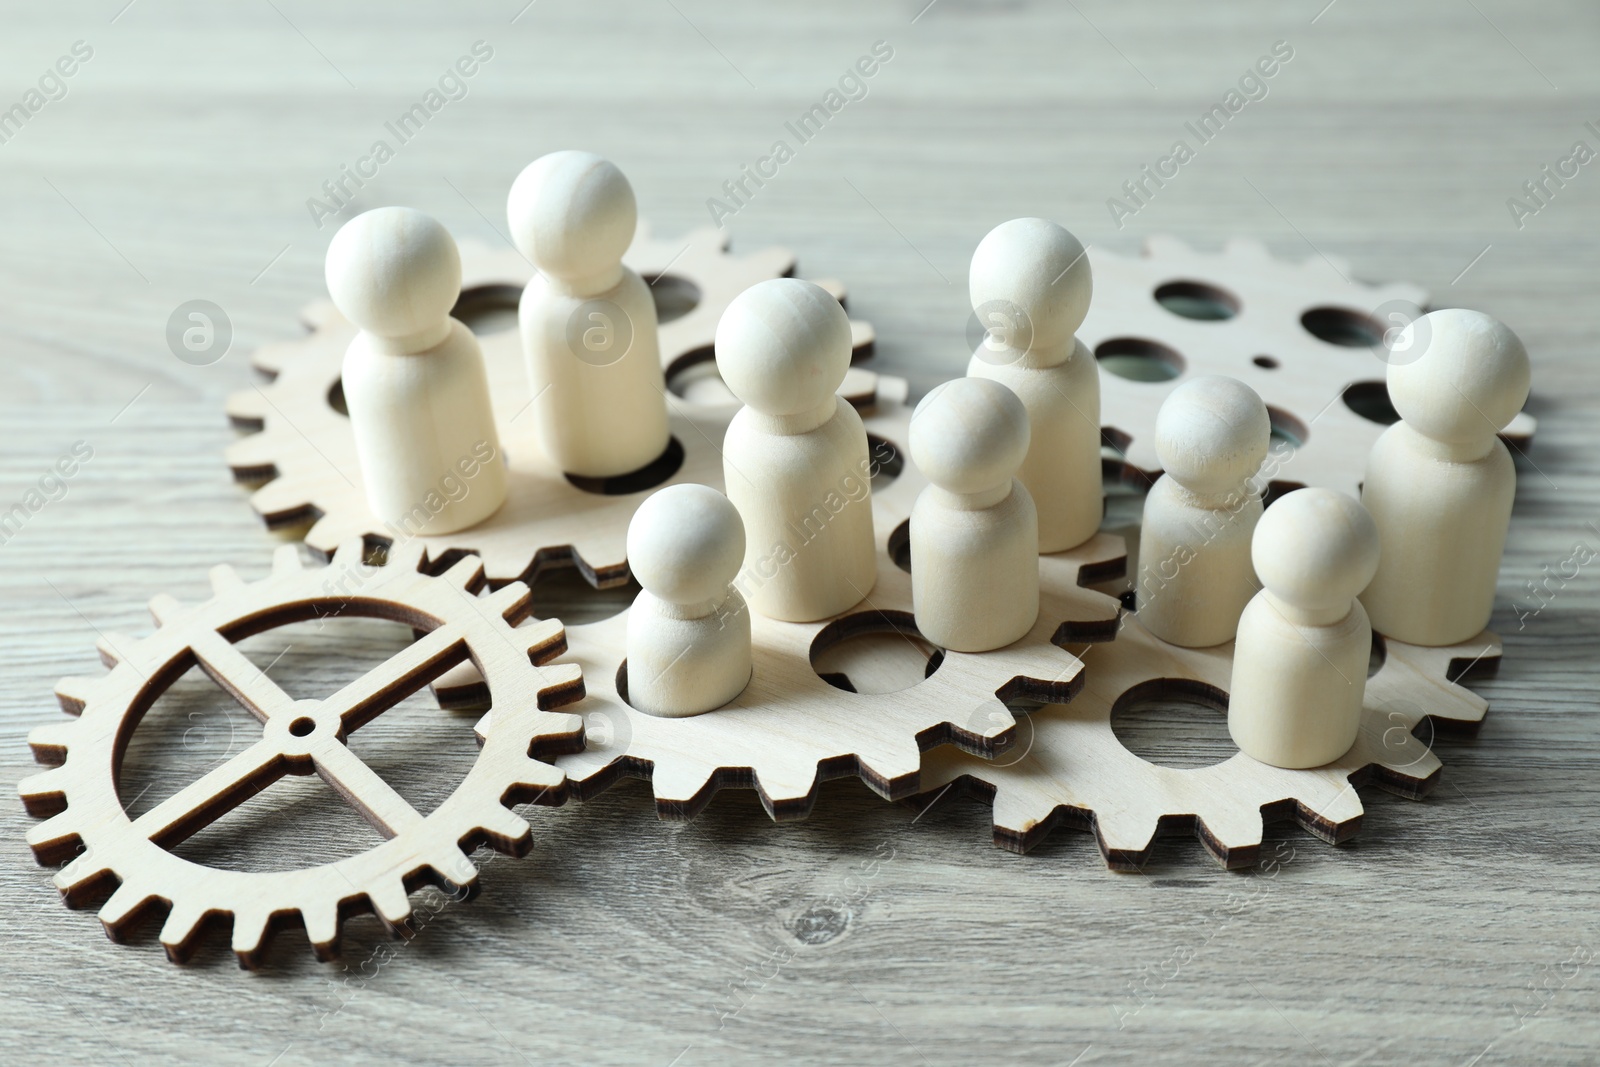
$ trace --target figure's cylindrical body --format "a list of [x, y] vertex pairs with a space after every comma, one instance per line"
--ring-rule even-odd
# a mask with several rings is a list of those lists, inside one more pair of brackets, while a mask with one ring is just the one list
[[1259, 495], [1246, 489], [1218, 498], [1202, 498], [1184, 488], [1169, 474], [1158, 479], [1146, 497], [1140, 534], [1137, 606], [1139, 621], [1161, 640], [1185, 647], [1208, 647], [1234, 640], [1241, 614], [1259, 587], [1251, 559], [1252, 536], [1264, 509]]
[[526, 286], [519, 307], [519, 320], [533, 410], [531, 414], [540, 444], [548, 456], [566, 473], [595, 478], [613, 477], [637, 470], [659, 458], [667, 448], [669, 433], [664, 375], [660, 360], [656, 310], [648, 287], [636, 272], [624, 267], [614, 285], [591, 293], [576, 291], [541, 274]]
[[860, 416], [844, 399], [832, 397], [830, 415], [769, 416], [746, 406], [730, 422], [723, 444], [726, 491], [743, 520], [747, 537], [744, 564], [738, 582], [752, 608], [771, 618], [799, 622], [827, 618], [855, 605], [868, 595], [876, 581], [876, 561], [870, 493], [870, 463], [866, 433]]
[[1037, 518], [1035, 504], [1019, 479], [1012, 479], [1007, 496], [997, 502], [979, 507], [933, 485], [919, 494], [911, 515], [910, 536], [915, 619], [922, 637], [942, 648], [962, 652], [979, 652], [1004, 647], [1027, 635], [1037, 619], [1040, 605]]
[[1485, 454], [1475, 458], [1453, 458], [1451, 447], [1423, 436], [1405, 423], [1396, 423], [1382, 434], [1370, 454], [1361, 498], [1380, 532], [1381, 555], [1377, 574], [1361, 596], [1376, 631], [1406, 643], [1427, 646], [1449, 645], [1472, 639], [1488, 625], [1515, 494], [1515, 468], [1506, 446], [1495, 438]]
[[750, 615], [738, 591], [730, 588], [725, 600], [706, 616], [687, 618], [676, 606], [642, 590], [629, 612], [627, 628], [627, 702], [637, 710], [661, 717], [681, 717], [709, 712], [730, 702], [744, 690], [752, 675], [752, 641]]
[[1098, 364], [1086, 345], [1074, 338], [1068, 341], [1070, 355], [1056, 363], [1048, 349], [1031, 351], [1008, 362], [980, 353], [969, 361], [967, 376], [997, 381], [1014, 391], [1027, 409], [1032, 435], [1028, 453], [1017, 475], [1031, 495], [1038, 513], [1039, 550], [1048, 554], [1080, 545], [1097, 533], [1104, 511], [1100, 451], [1100, 385]]
[[1371, 642], [1371, 627], [1361, 603], [1354, 601], [1346, 618], [1326, 625], [1297, 622], [1297, 611], [1265, 590], [1256, 594], [1239, 619], [1229, 696], [1228, 725], [1233, 740], [1246, 755], [1273, 766], [1298, 769], [1321, 766], [1339, 759], [1353, 745], [1359, 733]]
[[506, 471], [496, 431], [485, 367], [478, 341], [461, 322], [451, 319], [445, 340], [423, 351], [396, 354], [371, 334], [360, 333], [347, 349], [342, 368], [343, 391], [355, 440], [368, 502], [375, 515], [398, 537], [447, 533], [471, 527], [493, 514], [506, 499]]

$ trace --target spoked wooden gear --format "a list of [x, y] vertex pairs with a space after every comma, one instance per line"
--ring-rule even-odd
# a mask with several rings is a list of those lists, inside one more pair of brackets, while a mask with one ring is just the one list
[[[492, 518], [466, 531], [416, 538], [435, 560], [470, 551], [482, 557], [491, 582], [533, 578], [543, 566], [576, 565], [592, 585], [604, 587], [626, 583], [625, 538], [631, 513], [650, 490], [675, 481], [707, 481], [720, 465], [721, 430], [738, 406], [724, 389], [693, 389], [693, 398], [667, 395], [673, 442], [662, 458], [635, 475], [579, 486], [545, 458], [537, 442], [520, 336], [515, 328], [481, 336], [496, 424], [510, 473], [507, 501]], [[324, 556], [353, 536], [382, 542], [415, 532], [390, 530], [368, 510], [350, 421], [343, 411], [341, 369], [344, 353], [356, 331], [328, 301], [318, 302], [305, 313], [313, 332], [303, 340], [263, 347], [251, 359], [271, 381], [229, 396], [226, 409], [235, 426], [252, 432], [227, 448], [227, 462], [240, 481], [261, 482], [250, 502], [270, 527], [313, 522], [305, 536], [307, 546]], [[670, 386], [678, 372], [711, 361], [716, 324], [727, 306], [745, 287], [794, 272], [794, 254], [777, 247], [737, 256], [726, 251], [727, 238], [715, 230], [699, 230], [673, 241], [653, 238], [642, 226], [624, 261], [652, 284], [690, 290], [697, 301], [690, 312], [660, 324], [660, 353]], [[534, 270], [518, 253], [464, 241], [460, 247], [464, 278], [460, 310], [474, 304], [512, 307]], [[840, 393], [859, 406], [871, 404], [876, 394], [877, 375], [852, 367]], [[851, 322], [855, 357], [869, 355], [874, 341], [870, 325]], [[844, 292], [838, 282], [818, 282], [843, 302]]]
[[[569, 657], [583, 667], [588, 697], [579, 709], [588, 728], [586, 750], [558, 757], [575, 796], [588, 799], [625, 777], [650, 779], [659, 816], [672, 819], [692, 818], [720, 788], [751, 788], [776, 821], [808, 816], [823, 781], [852, 775], [889, 800], [914, 795], [924, 752], [947, 745], [990, 757], [1007, 747], [1017, 729], [1010, 705], [1068, 700], [1081, 687], [1083, 666], [1066, 645], [1107, 639], [1115, 632], [1120, 605], [1111, 597], [1083, 586], [1122, 574], [1126, 554], [1122, 537], [1102, 533], [1074, 550], [1041, 558], [1041, 610], [1031, 633], [1006, 648], [982, 653], [939, 653], [920, 683], [894, 693], [855, 692], [848, 678], [823, 679], [814, 663], [831, 646], [860, 633], [899, 633], [916, 638], [909, 574], [895, 562], [905, 544], [911, 508], [927, 481], [907, 463], [891, 483], [873, 488], [871, 496], [878, 547], [877, 581], [859, 604], [831, 619], [795, 624], [751, 614], [754, 669], [751, 685], [727, 706], [696, 716], [663, 719], [628, 706], [622, 676], [626, 648], [627, 612], [600, 622], [569, 627]], [[883, 377], [881, 402], [863, 414], [875, 455], [904, 455], [913, 409], [886, 396], [905, 383]], [[465, 664], [439, 680], [435, 689], [443, 703], [471, 703], [481, 682]], [[723, 484], [720, 462], [706, 480], [715, 487]]]
[[[1156, 412], [1169, 393], [1191, 375], [1224, 374], [1245, 382], [1265, 400], [1281, 447], [1269, 459], [1268, 479], [1289, 486], [1321, 486], [1356, 495], [1373, 442], [1396, 418], [1384, 382], [1389, 357], [1382, 344], [1385, 333], [1422, 315], [1429, 296], [1420, 286], [1404, 283], [1370, 284], [1355, 279], [1347, 260], [1315, 254], [1300, 262], [1274, 258], [1258, 240], [1233, 239], [1219, 252], [1201, 252], [1168, 235], [1147, 238], [1141, 256], [1124, 256], [1096, 247], [1089, 250], [1095, 293], [1079, 337], [1097, 356], [1103, 371], [1101, 420], [1105, 440], [1123, 455], [1120, 475], [1142, 485], [1161, 472], [1153, 441]], [[1533, 436], [1536, 420], [1524, 413], [1515, 417], [1500, 433], [1513, 447], [1524, 448]]]
[[[30, 829], [27, 842], [43, 865], [71, 861], [54, 879], [69, 906], [78, 906], [120, 882], [99, 913], [108, 934], [116, 941], [148, 912], [170, 908], [159, 938], [171, 959], [189, 957], [209, 920], [231, 917], [233, 949], [245, 967], [260, 964], [271, 932], [301, 922], [318, 957], [335, 956], [343, 919], [370, 910], [393, 932], [405, 925], [412, 910], [407, 893], [424, 884], [470, 888], [478, 873], [468, 854], [480, 844], [518, 855], [532, 843], [529, 824], [507, 807], [520, 802], [560, 803], [564, 775], [542, 759], [581, 747], [581, 720], [544, 710], [582, 699], [582, 674], [574, 664], [549, 662], [565, 650], [564, 629], [554, 621], [515, 627], [527, 614], [529, 590], [517, 583], [481, 598], [482, 561], [467, 557], [439, 577], [419, 572], [421, 545], [399, 547], [381, 567], [364, 566], [360, 541], [340, 547], [330, 567], [302, 568], [295, 545], [278, 550], [270, 578], [247, 584], [225, 565], [212, 570], [213, 598], [192, 607], [160, 595], [150, 605], [159, 627], [147, 639], [109, 638], [100, 648], [112, 670], [100, 678], [64, 678], [56, 693], [73, 722], [36, 728], [28, 739], [39, 762], [60, 765], [22, 781], [19, 791], [30, 814], [51, 817]], [[319, 774], [388, 840], [341, 861], [299, 870], [250, 873], [201, 866], [167, 851], [287, 774]], [[469, 660], [482, 672], [494, 705], [477, 727], [482, 749], [464, 782], [428, 816], [417, 811], [346, 747], [346, 736], [458, 663]], [[195, 663], [263, 724], [261, 739], [134, 820], [125, 812], [117, 791], [121, 759], [135, 727], [162, 692]], [[250, 635], [288, 623], [336, 615], [377, 617], [405, 623], [423, 635], [396, 656], [323, 700], [293, 700], [233, 644]]]
[[1113, 732], [1112, 716], [1128, 703], [1150, 696], [1182, 694], [1216, 706], [1226, 706], [1233, 644], [1190, 650], [1160, 641], [1129, 616], [1115, 640], [1079, 652], [1085, 662], [1085, 689], [1070, 705], [1045, 707], [1031, 714], [1012, 751], [989, 763], [945, 750], [930, 754], [923, 767], [922, 800], [933, 800], [952, 785], [993, 803], [994, 843], [1024, 853], [1059, 825], [1093, 832], [1108, 867], [1135, 871], [1145, 864], [1158, 836], [1193, 833], [1217, 862], [1232, 869], [1257, 863], [1266, 821], [1290, 819], [1328, 843], [1341, 843], [1359, 830], [1364, 810], [1356, 786], [1369, 782], [1410, 799], [1425, 796], [1439, 780], [1442, 765], [1430, 746], [1434, 724], [1466, 733], [1476, 731], [1488, 707], [1484, 700], [1452, 681], [1471, 666], [1495, 666], [1502, 650], [1499, 638], [1487, 631], [1456, 647], [1425, 648], [1384, 640], [1384, 662], [1367, 683], [1360, 736], [1350, 751], [1328, 766], [1304, 770], [1278, 769], [1239, 753], [1220, 763], [1200, 768], [1171, 768], [1150, 763], [1127, 749]]

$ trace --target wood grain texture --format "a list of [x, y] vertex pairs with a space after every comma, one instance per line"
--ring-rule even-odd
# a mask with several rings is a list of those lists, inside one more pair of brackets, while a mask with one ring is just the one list
[[[727, 222], [736, 249], [790, 246], [807, 273], [840, 276], [879, 336], [875, 365], [926, 388], [967, 363], [965, 265], [980, 236], [1001, 219], [1034, 214], [1061, 220], [1087, 243], [1132, 256], [1145, 234], [1171, 231], [1203, 250], [1248, 234], [1286, 258], [1344, 254], [1363, 280], [1408, 282], [1502, 318], [1529, 346], [1540, 435], [1519, 468], [1518, 497], [1492, 627], [1506, 642], [1499, 676], [1474, 685], [1493, 707], [1475, 740], [1438, 740], [1444, 780], [1422, 805], [1370, 792], [1362, 835], [1338, 850], [1284, 827], [1267, 834], [1272, 867], [1224, 875], [1189, 841], [1159, 843], [1140, 875], [1106, 872], [1086, 835], [1056, 834], [1026, 858], [989, 847], [989, 810], [948, 797], [920, 816], [849, 782], [826, 784], [811, 821], [774, 827], [751, 795], [720, 796], [694, 823], [660, 824], [641, 784], [552, 811], [530, 809], [536, 856], [484, 862], [478, 900], [419, 906], [419, 935], [392, 945], [372, 919], [351, 922], [343, 966], [292, 951], [267, 975], [239, 974], [225, 944], [209, 944], [188, 969], [162, 961], [151, 931], [129, 948], [104, 942], [91, 914], [68, 912], [27, 852], [21, 804], [0, 807], [7, 936], [1, 952], [0, 1045], [18, 1060], [291, 1064], [388, 1060], [518, 1062], [1072, 1063], [1590, 1063], [1597, 1049], [1600, 750], [1593, 695], [1600, 652], [1600, 482], [1595, 477], [1600, 193], [1587, 166], [1518, 229], [1505, 202], [1600, 120], [1600, 75], [1591, 63], [1600, 17], [1584, 3], [1271, 4], [934, 3], [760, 5], [499, 3], [245, 7], [119, 1], [8, 7], [0, 49], [7, 107], [80, 38], [95, 54], [0, 152], [6, 235], [0, 270], [0, 505], [54, 496], [0, 547], [6, 605], [0, 756], [9, 781], [33, 772], [25, 731], [56, 716], [50, 691], [59, 676], [93, 672], [96, 630], [141, 632], [152, 593], [201, 600], [208, 563], [264, 568], [273, 546], [222, 463], [224, 395], [249, 385], [248, 350], [297, 337], [297, 309], [321, 291], [321, 257], [338, 218], [317, 229], [305, 204], [481, 38], [496, 54], [359, 193], [352, 209], [409, 202], [463, 235], [498, 243], [504, 193], [522, 165], [553, 147], [585, 146], [619, 163], [661, 233], [706, 224], [706, 204], [881, 38], [895, 56]], [[470, 721], [414, 700], [361, 730], [395, 789], [420, 806], [471, 760]], [[233, 831], [193, 837], [185, 847], [244, 867], [284, 841], [325, 860], [365, 848], [360, 821], [336, 822], [307, 778], [279, 806], [241, 805]], [[1281, 38], [1296, 56], [1119, 231], [1104, 205]], [[200, 681], [153, 709], [129, 753], [131, 798], [177, 753], [198, 775], [226, 753], [229, 730]], [[328, 692], [360, 669], [289, 631], [257, 637], [250, 653], [295, 693]], [[233, 319], [233, 349], [211, 367], [180, 363], [162, 337], [171, 310], [195, 297], [217, 301]], [[407, 636], [377, 623], [348, 633], [354, 651], [377, 659]], [[1207, 749], [1221, 731], [1221, 717], [1177, 721], [1184, 749]], [[39, 479], [81, 439], [94, 453], [59, 483]]]

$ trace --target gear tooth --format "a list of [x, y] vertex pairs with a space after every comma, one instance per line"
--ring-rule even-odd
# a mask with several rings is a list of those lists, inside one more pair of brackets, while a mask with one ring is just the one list
[[1170, 234], [1151, 234], [1143, 240], [1141, 248], [1142, 255], [1147, 258], [1160, 258], [1169, 256], [1186, 258], [1195, 255], [1192, 247], [1184, 241]]
[[253, 969], [259, 965], [264, 952], [265, 942], [270, 915], [266, 910], [238, 909], [234, 914], [231, 943], [232, 950], [238, 958], [241, 968]]
[[353, 568], [360, 567], [364, 564], [366, 556], [365, 540], [361, 537], [352, 537], [346, 539], [338, 544], [330, 562], [330, 566], [345, 568]]
[[426, 546], [415, 538], [402, 544], [392, 544], [386, 554], [385, 566], [406, 573], [421, 571], [426, 558]]
[[173, 904], [159, 935], [159, 940], [171, 962], [184, 963], [192, 955], [208, 912], [200, 906], [180, 899]]
[[274, 551], [272, 561], [272, 577], [280, 577], [294, 574], [303, 570], [303, 565], [298, 544], [286, 544], [280, 546]]
[[109, 938], [115, 942], [121, 942], [130, 930], [136, 925], [149, 904], [153, 895], [129, 882], [124, 882], [99, 909], [98, 916]]
[[556, 663], [543, 666], [539, 671], [539, 689], [537, 701], [540, 710], [550, 710], [574, 703], [585, 696], [582, 668], [576, 663]]
[[76, 731], [76, 719], [72, 721], [53, 723], [33, 728], [28, 735], [28, 742], [37, 763], [53, 765], [64, 762]]
[[652, 771], [652, 783], [658, 809], [665, 805], [675, 809], [695, 808], [702, 791], [707, 788], [713, 770], [711, 766], [691, 764], [684, 760], [676, 759], [658, 763]]
[[1245, 857], [1241, 863], [1246, 866], [1255, 861], [1251, 857], [1262, 843], [1264, 827], [1260, 809], [1246, 804], [1227, 803], [1207, 812], [1199, 819], [1202, 838], [1211, 854], [1226, 866], [1236, 867], [1241, 865], [1240, 861], [1229, 857], [1229, 853]]
[[1519, 412], [1501, 429], [1500, 433], [1516, 442], [1523, 443], [1532, 440], [1537, 428], [1537, 420], [1525, 412]]
[[25, 808], [31, 816], [44, 817], [57, 814], [66, 808], [66, 788], [71, 776], [63, 769], [57, 768], [28, 776], [19, 782], [18, 791]]
[[340, 938], [340, 922], [337, 904], [332, 901], [314, 906], [304, 905], [300, 909], [303, 924], [308, 938], [318, 959], [326, 961], [337, 957]]
[[1124, 811], [1094, 812], [1094, 828], [1103, 852], [1108, 856], [1108, 862], [1113, 862], [1119, 854], [1141, 854], [1149, 848], [1157, 832], [1156, 820], [1123, 809]]
[[475, 555], [467, 555], [457, 561], [442, 575], [445, 579], [464, 589], [476, 587], [485, 571], [482, 557]]
[[25, 835], [25, 840], [41, 864], [48, 864], [65, 861], [75, 851], [80, 839], [79, 831], [70, 811], [64, 811], [28, 828]]
[[288, 517], [302, 515], [313, 505], [296, 479], [282, 477], [281, 475], [256, 488], [249, 497], [252, 508], [270, 524], [280, 520], [289, 521]]
[[168, 594], [162, 593], [154, 596], [149, 600], [148, 607], [155, 621], [160, 625], [164, 625], [174, 620], [185, 611], [184, 605], [174, 597]]
[[230, 595], [245, 587], [245, 582], [232, 566], [224, 563], [213, 566], [209, 572], [210, 583], [215, 594], [220, 597]]
[[525, 607], [531, 595], [528, 586], [518, 580], [508, 584], [485, 598], [484, 606], [505, 618], [510, 618]]
[[266, 416], [270, 409], [267, 403], [254, 388], [232, 392], [225, 400], [225, 413], [235, 425], [253, 426], [258, 429], [264, 424]]
[[1320, 262], [1324, 265], [1331, 267], [1342, 276], [1349, 278], [1352, 273], [1352, 264], [1348, 257], [1337, 254], [1330, 253], [1309, 258], [1306, 262], [1314, 264]]
[[100, 677], [68, 676], [59, 680], [54, 691], [61, 709], [70, 715], [78, 715], [97, 693]]
[[524, 622], [515, 629], [515, 640], [526, 650], [533, 662], [543, 665], [549, 660], [565, 651], [566, 647], [565, 627], [556, 619], [536, 619]]
[[496, 804], [492, 814], [485, 817], [480, 823], [479, 830], [488, 837], [496, 851], [520, 855], [531, 841], [531, 826], [528, 821], [510, 810]]
[[401, 930], [409, 920], [412, 913], [412, 906], [403, 882], [399, 877], [383, 881], [379, 886], [368, 889], [367, 895], [378, 918], [392, 934]]
[[137, 641], [128, 635], [120, 632], [104, 632], [96, 644], [96, 648], [103, 664], [109, 668], [114, 668], [123, 662], [123, 650], [135, 646]]
[[[283, 451], [273, 435], [261, 431], [235, 440], [224, 448], [224, 457], [228, 467], [238, 475], [258, 475], [262, 472], [276, 469], [276, 461]], [[233, 408], [229, 405], [228, 414], [237, 421]]]
[[818, 767], [814, 764], [799, 763], [774, 766], [763, 766], [756, 776], [759, 792], [774, 806], [790, 806], [811, 796], [818, 784]]
[[1224, 243], [1224, 254], [1230, 257], [1257, 263], [1269, 263], [1272, 259], [1271, 253], [1265, 244], [1257, 239], [1244, 237], [1233, 237]]
[[810, 278], [811, 282], [826, 291], [843, 305], [847, 297], [846, 289], [842, 281], [835, 278]]

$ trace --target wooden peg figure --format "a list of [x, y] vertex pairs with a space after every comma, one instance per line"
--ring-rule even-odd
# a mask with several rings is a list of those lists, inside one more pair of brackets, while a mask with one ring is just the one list
[[982, 239], [973, 255], [969, 275], [970, 299], [980, 326], [988, 331], [969, 362], [967, 376], [997, 380], [1014, 391], [1027, 409], [1033, 436], [1019, 475], [1038, 508], [1040, 551], [1050, 553], [1075, 547], [1096, 534], [1103, 514], [1100, 448], [1100, 386], [1098, 365], [1092, 352], [1074, 335], [1087, 314], [1092, 294], [1092, 273], [1084, 247], [1068, 230], [1043, 218], [1021, 218], [999, 224]]
[[1355, 499], [1329, 489], [1307, 488], [1288, 493], [1268, 509], [1257, 524], [1253, 540], [1253, 565], [1264, 587], [1249, 603], [1239, 620], [1230, 687], [1228, 726], [1233, 739], [1243, 753], [1272, 766], [1297, 769], [1321, 766], [1339, 759], [1354, 743], [1359, 733], [1373, 630], [1357, 597], [1378, 568], [1379, 538], [1373, 520]]
[[848, 318], [836, 299], [814, 283], [786, 278], [761, 282], [735, 297], [722, 316], [715, 335], [716, 362], [723, 381], [743, 404], [726, 431], [723, 449], [726, 491], [744, 520], [748, 540], [739, 584], [754, 610], [785, 621], [812, 621], [836, 615], [867, 597], [877, 579], [871, 498], [871, 467], [864, 424], [854, 408], [835, 393], [850, 366], [851, 338]]
[[1031, 631], [1039, 612], [1038, 516], [1032, 498], [1016, 474], [1029, 448], [1029, 416], [1021, 400], [1003, 384], [982, 377], [949, 380], [931, 391], [915, 409], [909, 435], [910, 458], [931, 483], [915, 501], [909, 526], [915, 620], [923, 637], [944, 649], [979, 653], [1011, 644]]
[[460, 293], [461, 269], [457, 246], [441, 223], [409, 207], [383, 207], [363, 213], [342, 226], [329, 246], [325, 267], [328, 289], [339, 311], [361, 331], [347, 348], [342, 367], [343, 390], [370, 509], [398, 538], [468, 529], [492, 515], [506, 499], [507, 476], [494, 421], [482, 351], [470, 329], [449, 315]]
[[1242, 382], [1220, 375], [1204, 375], [1180, 384], [1163, 403], [1156, 419], [1154, 444], [1165, 474], [1150, 488], [1143, 510], [1137, 604], [1140, 623], [1162, 640], [1185, 647], [1208, 647], [1234, 640], [1241, 612], [1259, 587], [1251, 561], [1252, 536], [1263, 509], [1259, 487], [1251, 483], [1269, 449], [1271, 428], [1267, 409], [1258, 395]]
[[745, 553], [745, 530], [738, 512], [728, 498], [708, 486], [689, 483], [666, 487], [646, 499], [631, 520], [627, 540], [628, 565], [643, 588], [630, 610], [627, 629], [627, 692], [629, 705], [640, 711], [667, 718], [694, 715], [723, 706], [744, 690], [752, 674], [751, 621], [741, 594], [732, 585]]
[[1405, 326], [1391, 352], [1387, 375], [1388, 393], [1401, 420], [1381, 434], [1369, 456], [1361, 498], [1377, 525], [1382, 548], [1380, 568], [1361, 598], [1378, 632], [1410, 644], [1442, 647], [1471, 639], [1488, 625], [1515, 492], [1516, 474], [1507, 446], [1495, 434], [1520, 411], [1530, 388], [1530, 367], [1524, 347], [1512, 331], [1490, 316], [1462, 308], [1435, 311]]
[[669, 445], [669, 430], [664, 376], [660, 361], [656, 309], [647, 284], [621, 261], [635, 234], [637, 205], [630, 185], [617, 166], [589, 152], [561, 151], [538, 158], [520, 173], [508, 195], [508, 222], [515, 244], [540, 272], [525, 288], [518, 308], [537, 437], [546, 454], [567, 473], [597, 479], [634, 472], [659, 458]]

